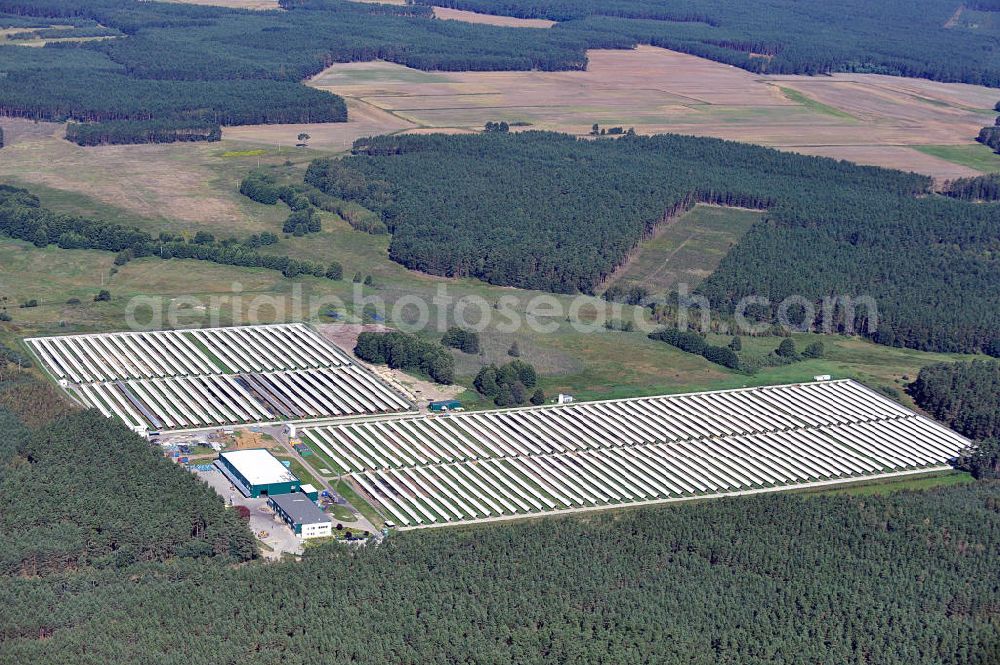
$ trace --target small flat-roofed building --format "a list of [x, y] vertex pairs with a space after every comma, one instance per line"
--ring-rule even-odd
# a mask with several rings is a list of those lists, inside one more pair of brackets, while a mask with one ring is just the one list
[[436, 412], [444, 412], [461, 408], [462, 404], [459, 400], [452, 399], [448, 400], [431, 401], [429, 407], [430, 410]]
[[293, 529], [294, 533], [304, 538], [328, 537], [332, 535], [332, 524], [329, 516], [318, 507], [309, 497], [302, 493], [284, 494], [269, 497], [268, 503], [276, 513], [280, 517]]
[[216, 465], [244, 495], [253, 498], [286, 494], [298, 492], [301, 484], [297, 477], [266, 449], [249, 449], [220, 453]]
[[319, 491], [311, 484], [302, 484], [300, 487], [300, 491], [312, 500], [315, 501], [317, 500], [319, 495]]

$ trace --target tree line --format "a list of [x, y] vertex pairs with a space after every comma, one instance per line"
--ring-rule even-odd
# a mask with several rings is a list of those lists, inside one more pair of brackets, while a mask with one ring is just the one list
[[97, 249], [126, 255], [127, 259], [153, 257], [164, 259], [194, 259], [241, 267], [258, 267], [281, 271], [285, 277], [293, 278], [303, 274], [339, 280], [344, 272], [341, 263], [334, 261], [326, 265], [281, 255], [261, 252], [257, 248], [278, 241], [274, 234], [259, 234], [242, 241], [233, 238], [218, 240], [206, 232], [199, 232], [190, 242], [168, 233], [162, 233], [155, 237], [143, 230], [101, 220], [78, 216], [58, 214], [43, 207], [39, 199], [25, 189], [0, 184], [0, 234], [13, 238], [30, 242], [41, 248], [54, 244], [62, 249]]
[[[409, 268], [444, 276], [471, 276], [495, 284], [565, 293], [594, 291], [662, 221], [700, 202], [765, 209], [768, 214], [750, 229], [698, 289], [720, 314], [730, 315], [745, 296], [767, 297], [771, 304], [758, 308], [762, 321], [774, 321], [781, 301], [794, 294], [810, 301], [818, 317], [813, 326], [840, 332], [855, 331], [883, 344], [938, 351], [981, 351], [1000, 337], [1000, 263], [992, 249], [1000, 244], [996, 204], [978, 204], [932, 194], [928, 177], [712, 139], [676, 136], [625, 136], [612, 140], [582, 140], [554, 133], [525, 132], [514, 134], [395, 136], [359, 139], [348, 159], [318, 162], [309, 182], [326, 193], [375, 210], [391, 233], [390, 258]], [[824, 298], [871, 296], [877, 303], [877, 317], [867, 307], [825, 306]], [[615, 293], [614, 297], [641, 300], [643, 294]]]
[[764, 368], [791, 364], [802, 360], [823, 358], [825, 351], [824, 344], [820, 341], [811, 342], [800, 354], [793, 339], [784, 336], [773, 351], [763, 355], [744, 354], [740, 335], [734, 336], [727, 345], [716, 345], [709, 342], [704, 334], [691, 330], [683, 330], [675, 328], [664, 328], [648, 335], [649, 339], [665, 342], [685, 352], [700, 355], [710, 362], [751, 375]]
[[6, 39], [13, 40], [60, 39], [79, 39], [101, 37], [115, 37], [123, 35], [119, 30], [104, 27], [94, 24], [74, 27], [63, 27], [41, 28], [8, 34]]
[[198, 126], [190, 121], [177, 120], [119, 121], [84, 123], [72, 122], [67, 124], [65, 135], [66, 139], [82, 146], [186, 142], [221, 141], [221, 128], [219, 124], [207, 123], [202, 126]]
[[708, 343], [703, 335], [690, 331], [666, 328], [649, 334], [649, 338], [667, 343], [683, 351], [703, 356], [707, 360], [731, 369], [741, 369], [741, 361], [736, 351], [730, 346], [713, 345]]
[[415, 370], [427, 375], [437, 383], [448, 385], [454, 383], [455, 375], [455, 360], [441, 344], [426, 341], [414, 335], [396, 331], [387, 332], [360, 332], [353, 353], [363, 361], [375, 364], [384, 364], [393, 369]]
[[[874, 4], [865, 0], [843, 0], [833, 12], [823, 0], [801, 0], [791, 4], [780, 0], [678, 0], [667, 3], [657, 0], [414, 0], [415, 4], [440, 6], [525, 18], [542, 18], [560, 21], [551, 31], [582, 35], [597, 32], [708, 58], [760, 73], [817, 75], [835, 72], [861, 72], [1000, 86], [1000, 55], [991, 48], [994, 34], [987, 30], [971, 30], [946, 26], [957, 6], [948, 0], [884, 0]], [[999, 12], [996, 3], [979, 2], [979, 11]]]
[[975, 360], [969, 362], [937, 363], [922, 368], [909, 390], [918, 406], [960, 433], [972, 439], [1000, 438], [1000, 360]]
[[[291, 211], [282, 226], [283, 233], [299, 236], [320, 232], [322, 228], [321, 219], [305, 186], [280, 185], [272, 175], [260, 170], [256, 170], [249, 173], [240, 183], [239, 191], [250, 199], [266, 205], [274, 205], [280, 200], [286, 204]], [[326, 196], [318, 191], [318, 196]]]
[[989, 174], [987, 175], [957, 179], [948, 183], [943, 193], [951, 197], [969, 201], [1000, 201], [1000, 174]]

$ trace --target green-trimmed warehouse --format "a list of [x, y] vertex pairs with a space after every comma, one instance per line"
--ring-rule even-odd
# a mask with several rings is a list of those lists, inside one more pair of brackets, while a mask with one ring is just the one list
[[297, 477], [266, 449], [248, 449], [221, 453], [216, 465], [246, 496], [254, 498], [265, 496], [271, 496], [298, 492], [301, 484]]

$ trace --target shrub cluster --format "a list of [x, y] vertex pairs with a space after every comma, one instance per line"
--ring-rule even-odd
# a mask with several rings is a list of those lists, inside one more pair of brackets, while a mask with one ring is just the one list
[[741, 369], [740, 358], [734, 350], [728, 346], [715, 346], [708, 343], [703, 335], [694, 332], [668, 328], [649, 334], [649, 339], [663, 341], [684, 351], [702, 356], [711, 362], [733, 369]]
[[299, 236], [322, 231], [320, 218], [308, 193], [301, 187], [278, 184], [274, 177], [258, 170], [249, 173], [240, 183], [240, 193], [252, 200], [267, 205], [274, 205], [280, 200], [290, 207], [291, 213], [283, 224], [282, 232]]
[[[493, 364], [481, 368], [474, 380], [473, 386], [483, 396], [492, 398], [497, 406], [504, 407], [523, 405], [530, 402], [535, 405], [543, 404], [545, 399], [544, 393], [541, 388], [537, 388], [537, 372], [533, 366], [521, 360], [514, 360], [499, 367]], [[529, 392], [531, 388], [536, 388], [534, 392]]]
[[649, 289], [639, 284], [634, 284], [627, 286], [616, 283], [608, 288], [603, 294], [603, 298], [608, 301], [615, 302], [619, 302], [631, 305], [640, 305], [645, 304], [650, 295]]
[[455, 326], [448, 329], [442, 339], [442, 344], [449, 347], [457, 349], [467, 354], [475, 354], [480, 352], [480, 340], [477, 332], [466, 330], [460, 327]]

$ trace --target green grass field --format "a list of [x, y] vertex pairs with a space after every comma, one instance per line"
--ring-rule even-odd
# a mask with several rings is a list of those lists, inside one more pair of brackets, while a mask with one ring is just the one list
[[[728, 370], [666, 344], [646, 339], [641, 333], [608, 333], [589, 336], [586, 341], [567, 336], [552, 336], [553, 344], [587, 344], [583, 371], [562, 376], [542, 376], [541, 383], [547, 394], [569, 393], [583, 399], [627, 397], [663, 393], [690, 392], [811, 381], [814, 376], [828, 374], [835, 378], [853, 378], [875, 388], [888, 387], [894, 398], [912, 406], [911, 401], [904, 391], [905, 385], [914, 379], [923, 365], [972, 357], [922, 352], [881, 346], [856, 338], [807, 334], [793, 336], [800, 351], [813, 341], [822, 340], [826, 349], [825, 358], [806, 360], [788, 365], [763, 369], [751, 376]], [[762, 353], [776, 348], [781, 339], [769, 337], [755, 339], [743, 338], [744, 351], [758, 346]], [[729, 337], [712, 339], [715, 344], [728, 343]]]
[[954, 470], [899, 478], [891, 478], [860, 482], [855, 484], [827, 489], [804, 490], [800, 493], [813, 494], [863, 496], [871, 496], [884, 495], [902, 491], [921, 491], [967, 484], [976, 482], [972, 475], [966, 472]]
[[917, 150], [933, 156], [987, 173], [1000, 173], [1000, 156], [988, 147], [980, 144], [955, 146], [951, 145], [934, 145], [914, 146]]
[[791, 101], [801, 105], [806, 108], [815, 112], [845, 120], [856, 121], [859, 120], [852, 115], [838, 108], [819, 102], [796, 90], [790, 88], [778, 86], [783, 95]]
[[[301, 435], [300, 439], [313, 453], [312, 459], [314, 468], [316, 468], [318, 473], [322, 473], [326, 479], [338, 476], [344, 471], [329, 458], [308, 436]], [[323, 473], [322, 469], [328, 469], [331, 473]]]
[[336, 491], [342, 496], [370, 522], [377, 528], [382, 528], [385, 522], [383, 517], [366, 501], [356, 492], [347, 480], [341, 480], [330, 483]]
[[[366, 298], [384, 302], [382, 314], [397, 326], [427, 318], [423, 336], [435, 340], [453, 320], [457, 303], [476, 297], [493, 323], [483, 331], [483, 355], [456, 354], [458, 382], [467, 388], [482, 364], [508, 362], [507, 349], [517, 340], [523, 359], [537, 366], [545, 394], [572, 393], [579, 399], [621, 397], [802, 381], [819, 374], [856, 378], [872, 385], [900, 387], [926, 364], [960, 357], [895, 349], [843, 337], [826, 338], [827, 358], [764, 370], [751, 377], [728, 370], [637, 333], [611, 332], [596, 324], [591, 331], [579, 331], [567, 319], [567, 310], [586, 322], [605, 301], [492, 286], [473, 279], [448, 279], [410, 271], [388, 259], [389, 237], [359, 233], [334, 214], [323, 213], [324, 232], [299, 238], [287, 237], [265, 250], [319, 262], [340, 261], [346, 277], [340, 283], [318, 278], [287, 280], [275, 271], [232, 267], [197, 261], [139, 259], [113, 270], [113, 253], [37, 247], [27, 243], [0, 238], [0, 293], [14, 322], [2, 326], [5, 340], [33, 335], [119, 330], [139, 326], [174, 327], [297, 320], [330, 321], [325, 312], [362, 316]], [[299, 180], [313, 152], [282, 153], [248, 144], [222, 144], [188, 146], [192, 153], [152, 146], [154, 158], [207, 179], [194, 193], [208, 192], [207, 206], [222, 201], [242, 211], [235, 222], [183, 208], [187, 218], [167, 223], [161, 215], [143, 216], [108, 202], [109, 189], [99, 197], [86, 194], [74, 185], [58, 189], [45, 185], [31, 184], [46, 204], [66, 213], [83, 213], [136, 224], [154, 233], [164, 229], [190, 234], [198, 230], [242, 237], [265, 230], [278, 231], [288, 208], [256, 204], [235, 192], [235, 182], [258, 163], [282, 180]], [[682, 280], [696, 285], [759, 216], [757, 212], [698, 205], [643, 245], [620, 279], [643, 281], [662, 291]], [[506, 298], [506, 310], [523, 322], [531, 315], [547, 332], [524, 324], [505, 331], [494, 307]], [[62, 144], [58, 147], [84, 168], [90, 157]], [[374, 277], [374, 286], [364, 287], [350, 282], [354, 272]], [[747, 349], [777, 346], [778, 339], [746, 340]], [[112, 292], [112, 302], [96, 303], [92, 298], [102, 287]], [[27, 162], [23, 156], [0, 170], [24, 170]], [[539, 299], [556, 305], [562, 313], [532, 306]], [[426, 305], [426, 312], [401, 303], [416, 299]], [[613, 317], [632, 318], [634, 308], [624, 307]], [[18, 303], [37, 298], [39, 307], [20, 309]], [[469, 406], [489, 406], [467, 393]], [[477, 323], [477, 308], [470, 308], [467, 321]], [[47, 134], [39, 130], [39, 141], [48, 141]], [[799, 336], [800, 350], [810, 340]]]
[[[0, 240], [0, 283], [14, 322], [3, 325], [8, 339], [44, 334], [125, 330], [130, 310], [136, 321], [144, 325], [153, 319], [147, 306], [131, 307], [129, 299], [136, 295], [158, 307], [164, 323], [174, 320], [178, 325], [228, 324], [247, 321], [254, 309], [259, 322], [308, 318], [310, 298], [342, 298], [350, 311], [352, 283], [306, 278], [294, 283], [274, 271], [230, 267], [195, 261], [144, 259], [131, 262], [109, 277], [113, 255], [98, 251], [39, 249], [27, 243]], [[457, 354], [458, 381], [467, 388], [481, 364], [509, 362], [506, 350], [517, 340], [522, 359], [537, 365], [545, 394], [570, 393], [579, 399], [620, 397], [705, 390], [811, 380], [816, 374], [855, 378], [874, 386], [891, 386], [898, 391], [926, 364], [965, 357], [880, 346], [855, 338], [824, 337], [827, 357], [764, 370], [753, 376], [733, 372], [636, 332], [611, 332], [596, 325], [591, 332], [578, 330], [560, 315], [537, 314], [536, 322], [553, 327], [552, 333], [523, 327], [513, 332], [500, 332], [495, 325], [483, 333], [484, 355]], [[383, 252], [386, 239], [343, 229], [329, 232], [331, 242], [355, 252], [344, 268], [349, 276], [357, 266], [368, 266], [377, 286], [360, 288], [363, 296], [384, 298], [390, 311], [404, 296], [415, 295], [427, 300], [432, 329], [441, 317], [447, 326], [456, 302], [466, 296], [479, 296], [488, 304], [503, 296], [519, 299], [511, 311], [525, 317], [528, 300], [537, 293], [494, 287], [472, 280], [449, 280], [412, 273], [387, 260]], [[778, 338], [744, 338], [744, 349], [765, 353], [778, 345]], [[447, 287], [452, 304], [432, 304], [439, 286]], [[93, 296], [103, 286], [114, 296], [110, 303], [93, 303]], [[800, 350], [818, 336], [797, 334], [796, 341]], [[38, 298], [40, 306], [21, 310], [16, 304], [31, 298]], [[544, 296], [554, 303], [569, 304], [567, 296]], [[441, 336], [433, 331], [423, 333], [429, 340]], [[71, 297], [81, 300], [79, 304], [66, 304]], [[716, 343], [729, 342], [721, 336]]]
[[614, 282], [624, 285], [637, 284], [645, 286], [654, 294], [663, 294], [677, 288], [678, 283], [685, 283], [692, 289], [711, 273], [729, 250], [761, 216], [760, 212], [714, 206], [698, 205], [692, 211], [662, 226], [653, 238], [643, 242], [626, 265], [625, 269], [619, 272]]

